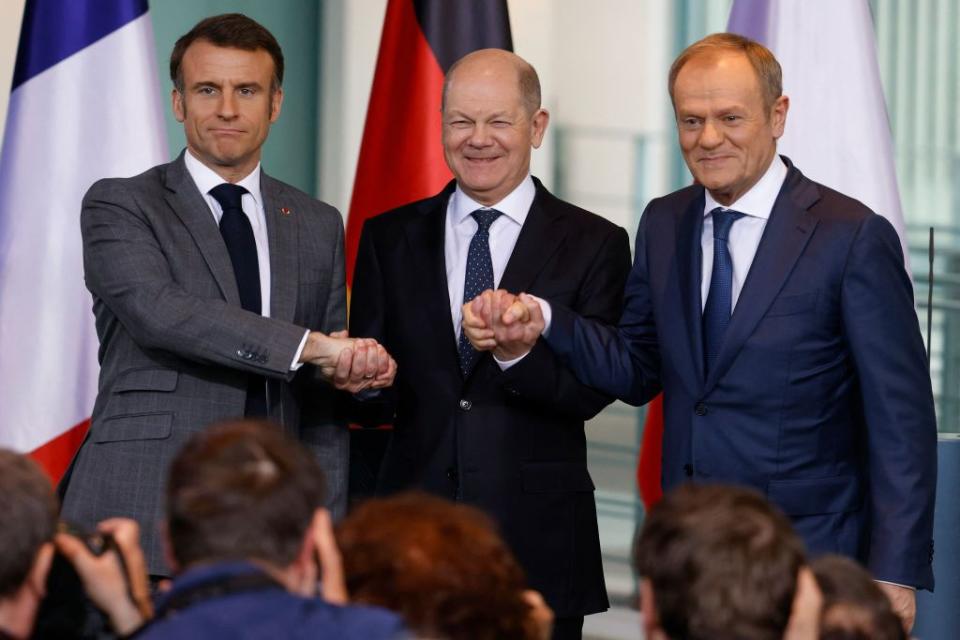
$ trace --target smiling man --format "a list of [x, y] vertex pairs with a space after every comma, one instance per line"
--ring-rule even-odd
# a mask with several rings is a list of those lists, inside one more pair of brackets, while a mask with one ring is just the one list
[[85, 195], [81, 217], [86, 285], [92, 293], [100, 346], [99, 390], [88, 435], [62, 484], [64, 518], [90, 527], [103, 518], [124, 515], [139, 520], [151, 574], [167, 574], [158, 534], [165, 470], [178, 449], [194, 433], [219, 420], [242, 416], [269, 418], [314, 450], [330, 482], [330, 508], [339, 516], [345, 506], [348, 439], [345, 427], [332, 421], [333, 387], [353, 392], [390, 385], [396, 365], [376, 342], [328, 335], [346, 326], [342, 219], [334, 208], [266, 175], [260, 168], [261, 148], [282, 107], [283, 54], [269, 31], [243, 15], [229, 14], [205, 19], [177, 41], [170, 60], [173, 111], [184, 127], [188, 147], [178, 159], [132, 178], [100, 180]]
[[[442, 139], [446, 161], [456, 178], [440, 194], [373, 218], [364, 226], [358, 255], [351, 307], [351, 331], [379, 339], [396, 358], [400, 369], [395, 388], [382, 394], [369, 421], [390, 420], [396, 425], [377, 483], [381, 494], [414, 487], [477, 506], [491, 514], [526, 571], [532, 587], [541, 592], [556, 614], [555, 638], [580, 637], [583, 615], [607, 609], [591, 478], [587, 470], [584, 423], [610, 402], [610, 398], [578, 382], [545, 345], [512, 367], [475, 351], [460, 333], [461, 305], [486, 288], [497, 286], [560, 300], [586, 317], [611, 324], [619, 317], [630, 256], [626, 231], [601, 218], [555, 198], [530, 173], [531, 150], [540, 146], [550, 117], [540, 104], [540, 86], [535, 70], [517, 55], [501, 50], [482, 50], [463, 57], [446, 74], [442, 110]], [[496, 355], [509, 361], [509, 352]]]
[[[812, 553], [841, 553], [860, 559], [880, 582], [907, 623], [913, 623], [914, 588], [932, 589], [932, 533], [936, 470], [936, 422], [927, 364], [899, 239], [891, 224], [857, 201], [810, 180], [775, 149], [785, 127], [789, 101], [782, 93], [780, 64], [761, 44], [733, 34], [715, 34], [688, 47], [671, 66], [669, 81], [681, 149], [696, 184], [650, 202], [640, 222], [623, 317], [615, 328], [582, 317], [561, 300], [525, 301], [532, 328], [494, 322], [493, 313], [474, 322], [470, 337], [521, 353], [544, 331], [551, 348], [588, 384], [638, 406], [664, 392], [663, 489], [689, 481], [737, 483], [755, 488], [788, 514]], [[541, 306], [552, 310], [551, 318], [541, 317]], [[514, 302], [501, 294], [503, 309]]]

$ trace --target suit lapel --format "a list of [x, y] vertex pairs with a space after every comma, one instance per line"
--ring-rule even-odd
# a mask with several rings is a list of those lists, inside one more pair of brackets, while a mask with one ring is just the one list
[[556, 206], [552, 206], [554, 198], [535, 177], [534, 179], [537, 192], [506, 266], [498, 288], [517, 293], [531, 290], [536, 278], [553, 254], [559, 249], [566, 235], [566, 226], [562, 222], [563, 215]]
[[681, 311], [686, 324], [691, 363], [695, 378], [695, 382], [690, 389], [700, 389], [704, 379], [701, 285], [702, 271], [701, 239], [703, 224], [704, 197], [702, 193], [693, 199], [678, 221], [676, 237], [676, 259], [679, 283], [679, 292]]
[[819, 192], [816, 186], [791, 165], [789, 173], [774, 206], [736, 305], [715, 366], [711, 371], [705, 385], [708, 392], [728, 368], [746, 340], [764, 315], [783, 286], [813, 233], [818, 220], [807, 213], [808, 208], [819, 199]]
[[411, 258], [412, 277], [407, 281], [420, 290], [425, 303], [422, 307], [424, 333], [436, 337], [430, 341], [437, 345], [440, 361], [459, 372], [459, 357], [456, 346], [456, 335], [453, 328], [446, 271], [444, 244], [444, 229], [447, 205], [454, 186], [452, 181], [440, 194], [422, 203], [419, 214], [406, 228], [408, 254]]
[[223, 296], [229, 303], [240, 306], [240, 299], [233, 267], [222, 237], [209, 207], [186, 168], [183, 157], [184, 151], [176, 160], [167, 166], [165, 185], [167, 189], [166, 200], [194, 239]]
[[286, 197], [286, 191], [280, 183], [261, 172], [261, 191], [267, 227], [271, 275], [270, 276], [270, 317], [289, 322], [293, 321], [297, 299], [299, 278], [298, 261], [299, 252], [297, 231], [299, 216], [305, 213], [296, 211]]

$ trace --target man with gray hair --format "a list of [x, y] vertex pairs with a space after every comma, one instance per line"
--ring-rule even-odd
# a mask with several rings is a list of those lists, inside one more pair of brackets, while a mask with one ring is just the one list
[[557, 615], [554, 638], [580, 638], [584, 615], [607, 609], [592, 482], [587, 469], [584, 423], [610, 402], [610, 397], [580, 383], [545, 345], [513, 367], [509, 350], [491, 355], [476, 352], [460, 332], [461, 305], [484, 289], [496, 286], [558, 298], [582, 315], [611, 324], [619, 317], [630, 254], [625, 230], [555, 197], [530, 172], [531, 152], [543, 142], [550, 116], [540, 105], [540, 83], [532, 66], [511, 52], [489, 49], [468, 54], [453, 65], [446, 75], [442, 108], [442, 140], [446, 162], [455, 178], [440, 194], [367, 220], [361, 236], [353, 289], [350, 331], [379, 340], [399, 362], [397, 385], [368, 403], [368, 422], [394, 421], [394, 430], [378, 480], [379, 493], [415, 488], [480, 507], [493, 516], [529, 578], [530, 586], [540, 592]]

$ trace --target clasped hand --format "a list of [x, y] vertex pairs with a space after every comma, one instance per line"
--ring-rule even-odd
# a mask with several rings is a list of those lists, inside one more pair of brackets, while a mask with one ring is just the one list
[[538, 301], [530, 295], [522, 293], [518, 296], [503, 290], [486, 290], [470, 302], [463, 305], [462, 329], [475, 349], [479, 351], [492, 351], [497, 360], [506, 361], [517, 359], [525, 355], [531, 350], [544, 329], [544, 318]]
[[307, 342], [301, 355], [301, 361], [317, 366], [322, 377], [330, 382], [338, 389], [354, 393], [369, 389], [379, 389], [391, 386], [397, 371], [397, 364], [383, 346], [373, 339], [367, 338], [349, 338], [346, 331], [333, 332], [327, 336], [319, 332], [311, 331], [308, 335]]

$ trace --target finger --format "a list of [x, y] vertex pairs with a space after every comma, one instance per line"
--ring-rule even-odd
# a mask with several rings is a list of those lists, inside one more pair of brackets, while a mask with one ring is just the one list
[[482, 318], [486, 327], [492, 327], [493, 324], [494, 306], [493, 300], [494, 296], [494, 292], [488, 289], [481, 294], [482, 304]]
[[392, 359], [384, 346], [377, 344], [377, 356], [378, 368], [375, 376], [378, 378], [383, 375], [389, 370]]
[[367, 348], [365, 343], [358, 341], [355, 347], [352, 364], [349, 377], [352, 382], [357, 382], [362, 381], [365, 377], [367, 362]]
[[130, 588], [130, 593], [140, 613], [146, 617], [152, 616], [152, 603], [150, 599], [148, 573], [145, 557], [139, 542], [140, 534], [139, 524], [135, 520], [117, 517], [104, 520], [98, 524], [98, 530], [111, 535], [116, 543], [122, 556], [127, 575], [127, 582]]
[[352, 364], [354, 357], [352, 348], [344, 348], [339, 354], [334, 371], [332, 376], [334, 384], [337, 388], [342, 388], [349, 383]]
[[372, 386], [374, 388], [384, 388], [392, 385], [396, 375], [397, 369], [396, 361], [391, 357], [388, 362], [388, 367], [386, 372], [378, 376]]
[[57, 549], [71, 564], [75, 565], [88, 562], [95, 558], [80, 539], [70, 534], [58, 533], [54, 538], [54, 543]]
[[509, 327], [515, 323], [527, 323], [530, 319], [530, 311], [526, 304], [521, 299], [516, 299], [505, 311], [502, 316], [502, 324]]
[[329, 335], [331, 337], [341, 339], [348, 338], [348, 332], [345, 328], [344, 330], [331, 332]]

